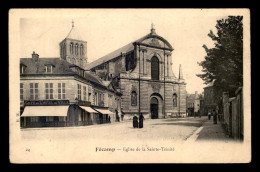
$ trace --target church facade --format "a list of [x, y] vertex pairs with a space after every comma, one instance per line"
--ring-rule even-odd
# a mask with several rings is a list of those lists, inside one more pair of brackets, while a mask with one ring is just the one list
[[118, 109], [121, 116], [125, 118], [130, 117], [135, 114], [143, 113], [146, 118], [152, 118], [152, 119], [169, 117], [174, 115], [178, 115], [186, 113], [186, 84], [182, 74], [182, 70], [180, 65], [178, 78], [176, 77], [172, 70], [172, 54], [173, 48], [169, 42], [157, 34], [152, 25], [151, 32], [143, 37], [124, 46], [86, 65], [86, 69], [97, 75], [104, 80], [109, 81], [114, 88], [120, 91], [121, 95], [121, 107]]

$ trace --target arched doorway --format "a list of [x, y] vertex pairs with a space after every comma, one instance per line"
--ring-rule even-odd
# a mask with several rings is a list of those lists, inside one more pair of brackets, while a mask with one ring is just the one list
[[152, 97], [150, 101], [150, 106], [151, 118], [154, 119], [158, 119], [158, 110], [159, 106], [158, 99], [156, 97]]

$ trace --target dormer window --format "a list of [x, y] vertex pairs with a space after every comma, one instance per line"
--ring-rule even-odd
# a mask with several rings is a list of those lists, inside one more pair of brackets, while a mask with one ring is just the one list
[[53, 71], [54, 65], [48, 64], [46, 65], [45, 66], [45, 72], [48, 73], [52, 73]]
[[21, 64], [20, 67], [20, 74], [23, 74], [24, 73], [27, 66], [23, 64]]

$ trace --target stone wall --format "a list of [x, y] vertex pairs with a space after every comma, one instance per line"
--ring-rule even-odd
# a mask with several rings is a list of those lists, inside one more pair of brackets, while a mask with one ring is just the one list
[[[156, 97], [158, 99], [159, 103], [159, 117], [164, 117], [162, 108], [165, 106], [165, 111], [166, 114], [177, 114], [180, 110], [180, 113], [185, 113], [186, 111], [186, 85], [184, 84], [177, 84], [169, 83], [165, 83], [165, 105], [164, 104], [164, 83], [162, 82], [145, 81], [141, 81], [140, 85], [141, 87], [140, 93], [141, 95], [141, 101], [140, 108], [142, 113], [145, 114], [150, 114], [150, 100], [152, 97]], [[121, 100], [122, 106], [122, 110], [127, 114], [136, 114], [138, 113], [139, 105], [139, 85], [138, 80], [122, 79], [120, 81], [122, 95]], [[136, 91], [137, 95], [137, 105], [132, 107], [131, 102], [131, 93], [133, 90]], [[174, 92], [177, 96], [177, 106], [173, 106], [173, 96]]]

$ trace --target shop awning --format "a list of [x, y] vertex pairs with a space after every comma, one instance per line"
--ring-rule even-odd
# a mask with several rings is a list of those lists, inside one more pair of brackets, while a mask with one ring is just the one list
[[67, 116], [68, 111], [69, 107], [70, 106], [26, 106], [22, 115], [20, 116], [24, 117], [28, 117], [45, 116]]
[[99, 112], [99, 113], [111, 115], [114, 114], [114, 113], [109, 110], [105, 109], [101, 109], [95, 108], [95, 110]]
[[90, 107], [82, 106], [79, 107], [90, 113], [98, 113], [98, 112]]

